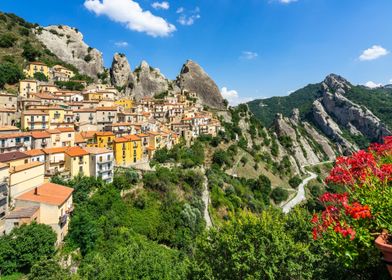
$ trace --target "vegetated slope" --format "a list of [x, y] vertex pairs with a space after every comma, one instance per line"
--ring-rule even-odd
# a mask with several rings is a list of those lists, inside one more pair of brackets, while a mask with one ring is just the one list
[[0, 62], [10, 61], [22, 68], [29, 61], [36, 61], [38, 60], [43, 62], [50, 66], [58, 64], [64, 65], [72, 70], [77, 71], [77, 69], [61, 60], [55, 55], [47, 49], [45, 45], [40, 42], [33, 33], [31, 29], [39, 27], [38, 24], [32, 24], [13, 14], [4, 13], [0, 13]]
[[290, 116], [294, 108], [299, 108], [301, 116], [306, 115], [311, 109], [313, 102], [322, 95], [321, 88], [321, 83], [318, 84], [310, 84], [303, 88], [296, 91], [288, 96], [276, 97], [269, 98], [265, 99], [260, 99], [254, 100], [249, 102], [248, 105], [253, 114], [266, 126], [271, 126], [274, 120], [277, 113], [281, 113], [283, 116], [288, 117]]
[[331, 141], [336, 142], [336, 148], [339, 153], [347, 153], [358, 148], [366, 147], [370, 142], [381, 141], [383, 137], [390, 134], [388, 127], [392, 125], [392, 113], [391, 104], [392, 90], [388, 87], [372, 89], [362, 86], [355, 86], [336, 74], [332, 74], [326, 77], [324, 81], [318, 84], [309, 85], [285, 97], [277, 97], [261, 100], [256, 100], [249, 103], [249, 107], [254, 114], [261, 121], [270, 127], [277, 114], [282, 114], [284, 118], [289, 116], [294, 108], [298, 108], [301, 121], [310, 123], [320, 134], [328, 137]]

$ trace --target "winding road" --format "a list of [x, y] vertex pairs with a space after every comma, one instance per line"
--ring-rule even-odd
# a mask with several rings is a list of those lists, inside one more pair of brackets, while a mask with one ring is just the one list
[[317, 174], [313, 173], [308, 171], [309, 172], [307, 172], [310, 176], [303, 180], [301, 184], [298, 187], [298, 191], [296, 196], [282, 207], [283, 212], [286, 213], [291, 212], [289, 211], [304, 200], [306, 199], [305, 192], [305, 186], [312, 180], [317, 178]]

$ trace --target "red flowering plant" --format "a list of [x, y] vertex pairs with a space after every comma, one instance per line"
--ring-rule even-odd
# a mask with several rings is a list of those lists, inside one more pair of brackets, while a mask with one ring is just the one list
[[386, 137], [383, 144], [372, 144], [367, 151], [361, 150], [348, 157], [339, 157], [326, 180], [329, 187], [332, 191], [324, 194], [319, 198], [324, 207], [324, 212], [314, 214], [312, 220], [313, 226], [313, 239], [322, 240], [335, 256], [339, 258], [345, 265], [349, 266], [357, 259], [372, 250], [376, 251], [373, 245], [374, 239], [384, 230], [392, 231], [392, 137]]

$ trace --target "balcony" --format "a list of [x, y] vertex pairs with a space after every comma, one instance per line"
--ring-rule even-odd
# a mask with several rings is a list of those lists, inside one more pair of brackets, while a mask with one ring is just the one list
[[70, 214], [74, 211], [74, 207], [72, 204], [68, 209], [68, 210], [65, 211], [67, 212], [65, 213]]

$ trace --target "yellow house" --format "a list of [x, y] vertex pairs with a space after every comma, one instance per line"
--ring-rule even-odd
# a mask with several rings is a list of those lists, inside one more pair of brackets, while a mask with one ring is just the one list
[[36, 94], [38, 90], [37, 87], [38, 87], [37, 82], [36, 80], [21, 80], [19, 83], [19, 96], [26, 98], [30, 98], [32, 94]]
[[65, 115], [65, 111], [63, 108], [57, 107], [48, 107], [47, 110], [48, 114], [49, 114], [50, 128], [56, 128], [60, 126], [60, 125], [64, 123]]
[[133, 101], [131, 99], [125, 98], [121, 98], [123, 99], [120, 99], [116, 101], [115, 100], [115, 104], [124, 108], [125, 109], [132, 109], [133, 107]]
[[49, 113], [43, 110], [26, 110], [22, 112], [21, 119], [21, 128], [25, 130], [44, 130], [49, 128]]
[[113, 132], [96, 132], [94, 135], [94, 137], [93, 144], [89, 144], [88, 146], [90, 147], [105, 148], [109, 149], [113, 149], [113, 141], [115, 138], [115, 136]]
[[22, 152], [18, 151], [14, 151], [12, 152], [4, 153], [0, 153], [0, 162], [4, 164], [6, 164], [11, 167], [13, 167], [29, 163], [30, 162], [29, 157], [28, 155]]
[[143, 154], [141, 138], [135, 135], [131, 135], [123, 137], [117, 138], [114, 141], [114, 149], [115, 157], [117, 165], [127, 166], [139, 162], [142, 158]]
[[65, 155], [65, 169], [70, 172], [70, 176], [73, 177], [80, 175], [86, 176], [90, 176], [89, 157], [89, 153], [80, 147], [76, 146], [75, 147], [71, 147], [66, 150]]
[[87, 92], [83, 93], [84, 100], [91, 101], [99, 101], [103, 100], [103, 93], [101, 92]]
[[39, 207], [39, 222], [51, 226], [57, 235], [57, 240], [56, 244], [59, 245], [62, 241], [68, 232], [68, 230], [70, 215], [73, 210], [73, 201], [72, 197], [73, 189], [68, 187], [52, 183], [45, 183], [15, 198], [15, 207], [20, 208], [31, 207], [35, 206]]
[[35, 76], [33, 75], [38, 72], [43, 73], [48, 79], [49, 77], [49, 67], [45, 64], [41, 62], [30, 62], [26, 68], [25, 71], [26, 76], [31, 77], [31, 78]]

